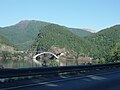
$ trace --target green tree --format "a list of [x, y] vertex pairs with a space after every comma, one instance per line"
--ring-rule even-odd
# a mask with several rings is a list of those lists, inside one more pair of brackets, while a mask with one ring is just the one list
[[99, 58], [101, 59], [96, 59], [96, 63], [99, 64], [105, 64], [106, 62], [104, 58]]
[[50, 62], [49, 61], [49, 66], [59, 66], [59, 63], [57, 61], [53, 60]]

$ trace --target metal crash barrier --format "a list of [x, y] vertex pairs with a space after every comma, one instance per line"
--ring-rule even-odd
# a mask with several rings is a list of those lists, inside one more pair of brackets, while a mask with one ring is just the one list
[[71, 66], [65, 66], [51, 67], [44, 67], [30, 68], [20, 68], [16, 69], [4, 68], [0, 69], [0, 78], [5, 78], [18, 77], [27, 76], [42, 75], [46, 75], [59, 73], [70, 72], [78, 72], [85, 71], [89, 71], [89, 72], [94, 70], [94, 71], [107, 69], [118, 68], [120, 67], [120, 63], [111, 63], [107, 64], [102, 64], [88, 65]]

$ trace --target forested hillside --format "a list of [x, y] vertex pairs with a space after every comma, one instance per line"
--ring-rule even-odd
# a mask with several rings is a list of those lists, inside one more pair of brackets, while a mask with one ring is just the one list
[[0, 44], [11, 45], [12, 45], [9, 40], [4, 37], [0, 35]]
[[84, 53], [89, 54], [89, 52], [91, 48], [92, 47], [88, 41], [84, 39], [79, 37], [71, 32], [66, 28], [65, 28], [62, 26], [57, 25], [53, 24], [49, 24], [51, 25], [48, 25], [41, 29], [39, 33], [37, 39], [36, 37], [35, 45], [34, 43], [33, 48], [37, 47], [37, 50], [47, 51], [51, 46], [56, 45], [54, 46], [64, 47], [74, 51], [78, 53]]
[[109, 53], [108, 61], [113, 62], [118, 62], [119, 61], [120, 63], [120, 39], [119, 42], [117, 42], [114, 48], [113, 47]]
[[90, 41], [93, 46], [94, 44], [94, 48], [96, 48], [96, 50], [91, 53], [95, 58], [104, 58], [106, 59], [104, 60], [109, 59], [109, 53], [111, 50], [112, 49], [115, 47], [116, 43], [118, 43], [120, 39], [120, 25], [118, 25], [102, 30], [101, 31], [86, 38], [86, 39]]

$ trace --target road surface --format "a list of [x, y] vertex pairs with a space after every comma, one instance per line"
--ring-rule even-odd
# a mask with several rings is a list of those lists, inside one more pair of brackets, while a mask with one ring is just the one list
[[0, 90], [120, 90], [120, 69], [118, 69], [116, 70], [106, 71], [98, 73], [91, 73], [76, 75], [68, 76], [54, 77], [50, 77], [47, 79], [45, 80], [44, 78], [43, 80], [39, 79], [25, 80], [20, 80], [15, 82], [0, 84], [1, 86]]

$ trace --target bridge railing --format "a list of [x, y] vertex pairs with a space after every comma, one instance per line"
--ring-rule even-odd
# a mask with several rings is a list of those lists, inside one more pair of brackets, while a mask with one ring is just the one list
[[107, 69], [118, 68], [120, 67], [120, 63], [111, 63], [109, 64], [103, 64], [89, 65], [72, 66], [65, 66], [51, 67], [44, 67], [30, 68], [26, 68], [12, 69], [13, 68], [9, 69], [11, 68], [0, 69], [0, 78], [6, 78], [17, 77], [28, 76], [43, 75], [55, 74], [67, 72], [75, 72], [90, 71], [88, 72], [94, 71]]

